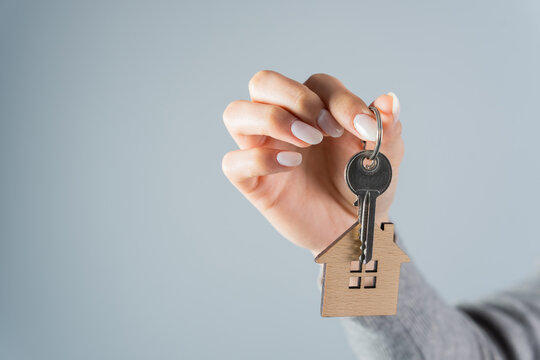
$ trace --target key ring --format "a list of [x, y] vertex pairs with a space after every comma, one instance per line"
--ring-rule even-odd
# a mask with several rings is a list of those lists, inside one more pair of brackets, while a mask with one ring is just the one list
[[[375, 114], [377, 122], [377, 139], [375, 147], [372, 151], [371, 156], [363, 158], [372, 162], [368, 164], [363, 164], [363, 167], [368, 170], [374, 170], [377, 166], [378, 162], [377, 158], [382, 141], [383, 132], [383, 128], [379, 110], [374, 106], [370, 106], [369, 109]], [[365, 150], [366, 141], [363, 141], [364, 145]]]
[[[374, 149], [371, 156], [369, 158], [370, 161], [374, 161], [377, 158], [382, 141], [383, 131], [383, 127], [381, 118], [379, 110], [374, 106], [369, 106], [369, 109], [375, 114], [377, 123], [377, 141]], [[373, 166], [373, 162], [372, 165], [370, 166]]]

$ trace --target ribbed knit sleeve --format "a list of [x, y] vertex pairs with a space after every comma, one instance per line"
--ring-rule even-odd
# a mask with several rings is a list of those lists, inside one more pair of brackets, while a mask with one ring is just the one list
[[412, 262], [402, 264], [397, 314], [393, 316], [380, 316], [344, 318], [343, 321], [349, 341], [358, 359], [465, 359], [469, 360], [480, 359], [540, 359], [540, 277], [516, 288], [497, 295], [478, 303], [455, 306], [448, 305], [425, 280]]

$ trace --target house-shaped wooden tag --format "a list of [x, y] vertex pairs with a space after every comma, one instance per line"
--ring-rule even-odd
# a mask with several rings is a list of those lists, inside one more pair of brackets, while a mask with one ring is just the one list
[[359, 226], [357, 221], [356, 223], [318, 255], [314, 260], [320, 264], [324, 264], [322, 291], [321, 316], [326, 317], [340, 317], [386, 315], [392, 315], [396, 313], [397, 307], [399, 280], [401, 263], [410, 261], [409, 257], [394, 243], [394, 223], [383, 223], [381, 227], [375, 226], [373, 237], [373, 247], [372, 260], [367, 264], [362, 264], [358, 261], [360, 253]]

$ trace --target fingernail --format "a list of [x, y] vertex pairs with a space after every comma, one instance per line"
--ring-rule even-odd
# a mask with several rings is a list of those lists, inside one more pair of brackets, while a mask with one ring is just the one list
[[303, 141], [307, 143], [312, 145], [320, 143], [323, 139], [323, 135], [320, 131], [304, 122], [297, 120], [291, 124], [291, 130], [294, 136]]
[[286, 151], [282, 151], [277, 154], [276, 158], [279, 164], [284, 166], [291, 167], [297, 166], [301, 164], [302, 160], [302, 154], [297, 152]]
[[399, 120], [400, 110], [400, 103], [398, 98], [397, 95], [392, 92], [389, 92], [388, 95], [390, 95], [392, 98], [393, 99], [392, 104], [392, 110], [393, 118], [394, 122], [397, 122]]
[[372, 141], [376, 141], [376, 136], [377, 128], [375, 120], [369, 116], [365, 114], [357, 114], [354, 119], [354, 126], [356, 130], [360, 136], [363, 140]]
[[344, 129], [326, 109], [322, 109], [317, 119], [317, 123], [328, 135], [332, 137], [337, 138], [343, 135]]

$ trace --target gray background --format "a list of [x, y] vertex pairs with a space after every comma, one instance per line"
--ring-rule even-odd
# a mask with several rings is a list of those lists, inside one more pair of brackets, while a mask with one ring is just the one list
[[302, 82], [315, 71], [334, 74], [366, 101], [391, 90], [400, 96], [407, 151], [392, 217], [421, 271], [449, 302], [470, 301], [508, 286], [539, 269], [540, 250], [537, 232], [540, 171], [538, 156], [540, 57], [540, 6], [538, 1], [506, 2], [324, 1], [222, 1], [189, 3], [178, 1], [0, 1], [0, 359], [304, 359], [352, 359], [338, 319], [319, 318], [318, 268], [309, 253], [285, 241], [227, 181], [220, 170], [221, 155], [235, 148], [222, 123], [221, 112], [232, 99], [247, 98], [247, 81], [259, 69], [274, 69]]

